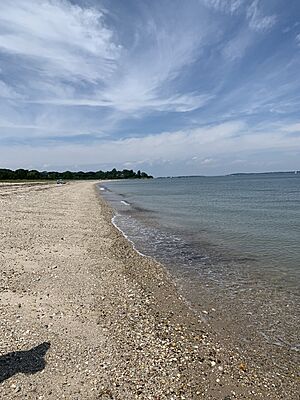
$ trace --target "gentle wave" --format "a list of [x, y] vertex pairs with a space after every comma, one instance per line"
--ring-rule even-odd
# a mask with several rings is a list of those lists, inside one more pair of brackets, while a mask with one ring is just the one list
[[126, 205], [126, 206], [130, 206], [131, 204], [128, 202], [124, 200], [121, 200], [120, 203]]
[[128, 240], [130, 242], [134, 250], [140, 255], [144, 257], [148, 257], [146, 255], [141, 252], [136, 248], [134, 243], [121, 228], [117, 225], [116, 220], [117, 215], [114, 215], [111, 220], [111, 222], [116, 229], [118, 229], [118, 231], [120, 231], [127, 241]]

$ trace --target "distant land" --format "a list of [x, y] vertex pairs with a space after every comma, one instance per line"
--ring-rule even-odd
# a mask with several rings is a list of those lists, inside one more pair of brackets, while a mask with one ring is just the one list
[[153, 178], [153, 177], [144, 172], [125, 169], [121, 171], [115, 169], [115, 168], [110, 171], [92, 171], [86, 172], [80, 171], [76, 172], [68, 171], [61, 172], [53, 171], [43, 171], [41, 172], [36, 170], [18, 169], [14, 170], [6, 169], [0, 169], [0, 180], [4, 181], [17, 180], [85, 180], [102, 179], [100, 180], [111, 179], [149, 179]]
[[276, 175], [280, 174], [284, 175], [288, 174], [289, 175], [295, 175], [299, 174], [300, 177], [300, 170], [294, 170], [292, 171], [281, 171], [275, 172], [277, 171], [271, 172], [240, 172], [223, 175], [188, 175], [172, 176], [168, 176], [164, 177], [162, 176], [157, 178], [157, 179], [174, 178], [186, 178], [197, 177], [201, 177], [206, 178], [204, 177], [223, 176], [235, 176], [254, 175]]
[[266, 175], [289, 174], [300, 174], [300, 171], [295, 170], [293, 171], [287, 171], [269, 172], [252, 173], [250, 172], [245, 173], [239, 172], [241, 173], [235, 173], [229, 174], [229, 176], [233, 176], [248, 175]]

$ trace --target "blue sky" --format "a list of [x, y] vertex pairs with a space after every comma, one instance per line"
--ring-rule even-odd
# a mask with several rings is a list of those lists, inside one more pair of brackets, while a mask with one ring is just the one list
[[142, 169], [155, 175], [222, 174], [234, 172], [287, 170], [300, 169], [300, 0], [294, 0], [139, 0], [2, 0], [0, 6], [0, 166], [9, 168], [64, 169], [81, 170], [120, 168]]

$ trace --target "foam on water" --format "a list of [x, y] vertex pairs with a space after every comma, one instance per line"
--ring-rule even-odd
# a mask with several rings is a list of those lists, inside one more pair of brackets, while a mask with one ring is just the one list
[[125, 232], [120, 228], [116, 222], [118, 215], [114, 215], [111, 220], [112, 223], [115, 228], [119, 230], [124, 237], [132, 244], [134, 250], [140, 255], [144, 257], [146, 257], [146, 255], [141, 252], [135, 247], [135, 243], [131, 240]]
[[121, 199], [120, 203], [126, 206], [130, 206], [130, 203], [126, 202], [128, 201], [122, 200]]

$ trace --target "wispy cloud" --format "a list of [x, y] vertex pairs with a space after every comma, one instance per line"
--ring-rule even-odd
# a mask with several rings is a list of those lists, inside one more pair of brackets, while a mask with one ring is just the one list
[[274, 26], [277, 21], [277, 15], [265, 15], [262, 10], [261, 3], [263, 3], [259, 0], [245, 1], [247, 0], [203, 0], [204, 4], [218, 11], [232, 15], [237, 14], [245, 15], [248, 22], [250, 28], [255, 31], [260, 32], [266, 31], [270, 29]]
[[94, 9], [85, 9], [62, 0], [49, 1], [45, 0], [17, 0], [0, 2], [0, 21], [1, 25], [0, 46], [1, 51], [10, 54], [15, 54], [30, 59], [31, 64], [37, 73], [66, 79], [81, 79], [92, 81], [108, 77], [114, 69], [114, 64], [120, 55], [121, 48], [113, 40], [113, 33], [103, 23], [104, 16], [101, 11]]
[[[203, 26], [204, 20], [198, 28], [185, 22], [179, 17], [163, 24], [150, 14], [146, 14], [146, 20], [137, 26], [136, 41], [133, 47], [124, 48], [117, 40], [117, 35], [105, 22], [105, 11], [98, 9], [84, 8], [62, 0], [38, 0], [38, 4], [30, 0], [16, 0], [16, 2], [5, 2], [0, 5], [0, 23], [2, 27], [0, 38], [0, 51], [8, 55], [12, 54], [26, 59], [30, 64], [30, 68], [35, 70], [36, 87], [40, 87], [28, 101], [42, 104], [73, 105], [108, 107], [126, 111], [145, 109], [165, 111], [173, 110], [180, 112], [191, 111], [204, 105], [212, 96], [205, 93], [201, 94], [190, 92], [178, 94], [171, 91], [170, 83], [179, 76], [184, 68], [192, 64], [197, 58], [197, 49], [205, 43], [208, 26]], [[74, 83], [82, 81], [81, 87], [74, 90]], [[65, 92], [59, 92], [59, 87], [65, 87]], [[84, 85], [84, 81], [93, 85]], [[52, 90], [47, 90], [50, 85]]]
[[231, 61], [235, 61], [235, 60], [243, 58], [245, 53], [249, 47], [253, 44], [254, 40], [254, 34], [245, 29], [243, 29], [239, 34], [238, 36], [235, 36], [228, 41], [225, 45], [222, 51], [223, 54], [225, 58]]
[[208, 101], [213, 99], [214, 95], [198, 95], [193, 93], [186, 95], [175, 95], [171, 97], [158, 99], [145, 96], [143, 99], [134, 97], [122, 98], [111, 98], [111, 94], [109, 92], [107, 96], [100, 97], [92, 96], [89, 98], [54, 99], [33, 101], [33, 103], [69, 106], [109, 107], [114, 108], [120, 111], [128, 112], [137, 110], [141, 111], [146, 110], [150, 111], [152, 110], [186, 112], [194, 110], [206, 104]]
[[300, 133], [300, 123], [296, 123], [294, 124], [290, 124], [285, 126], [285, 125], [281, 127], [282, 131], [290, 132], [295, 133]]
[[243, 5], [245, 4], [245, 0], [203, 0], [204, 4], [216, 10], [221, 11], [227, 13], [233, 14], [240, 10]]
[[11, 99], [19, 99], [23, 98], [14, 88], [8, 85], [4, 82], [0, 80], [0, 98]]
[[276, 22], [278, 18], [274, 15], [268, 16], [263, 14], [260, 7], [260, 0], [254, 0], [249, 6], [247, 9], [247, 18], [249, 22], [249, 26], [254, 30], [260, 32], [266, 31], [272, 28]]

